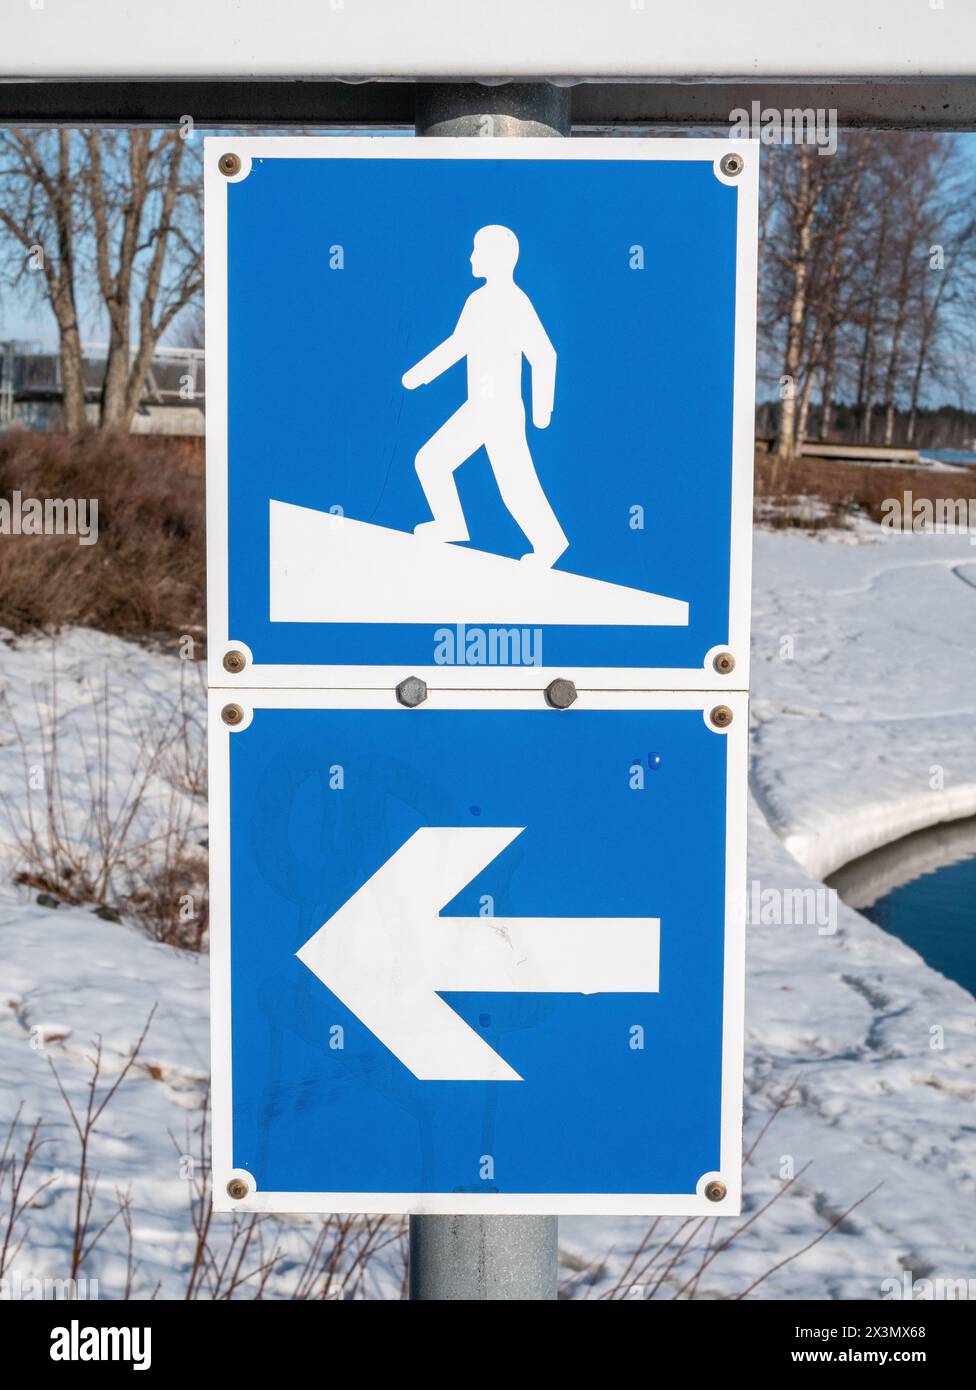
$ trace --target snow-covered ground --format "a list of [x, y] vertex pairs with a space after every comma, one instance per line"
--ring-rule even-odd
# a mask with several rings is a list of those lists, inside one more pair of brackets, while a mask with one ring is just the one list
[[976, 813], [976, 683], [973, 656], [976, 639], [976, 548], [967, 536], [903, 534], [865, 527], [855, 534], [860, 543], [839, 543], [836, 532], [820, 544], [783, 532], [757, 534], [753, 660], [753, 788], [767, 818], [805, 868], [818, 877], [890, 840], [937, 822]]
[[[766, 1278], [751, 1297], [879, 1298], [885, 1279], [976, 1276], [971, 1210], [976, 1177], [976, 1129], [970, 1121], [976, 1088], [976, 999], [858, 914], [838, 904], [834, 923], [749, 926], [746, 1056], [747, 1147], [792, 1085], [789, 1103], [774, 1118], [746, 1169], [746, 1220], [777, 1197], [701, 1274], [699, 1296], [734, 1296], [809, 1242], [879, 1183], [883, 1185], [819, 1245]], [[761, 891], [811, 888], [843, 861], [918, 827], [976, 811], [976, 680], [976, 551], [965, 536], [882, 537], [863, 525], [855, 534], [759, 532], [756, 539], [750, 880]], [[0, 868], [0, 1134], [21, 1101], [26, 1119], [43, 1116], [52, 1142], [38, 1161], [38, 1175], [56, 1179], [29, 1217], [30, 1235], [14, 1266], [24, 1275], [64, 1277], [76, 1144], [50, 1062], [76, 1107], [83, 1103], [93, 1034], [103, 1034], [108, 1078], [135, 1041], [153, 1004], [159, 1005], [143, 1053], [99, 1123], [91, 1160], [99, 1176], [95, 1214], [110, 1215], [118, 1188], [131, 1191], [136, 1295], [181, 1296], [193, 1250], [185, 1130], [198, 1122], [208, 1065], [206, 959], [153, 943], [130, 925], [101, 920], [82, 908], [42, 908]], [[178, 662], [96, 634], [75, 632], [60, 639], [57, 719], [80, 800], [84, 780], [76, 728], [95, 718], [100, 683], [108, 672], [112, 774], [122, 785], [132, 735], [180, 685]], [[560, 1223], [564, 1274], [599, 1265], [598, 1282], [576, 1286], [591, 1297], [615, 1283], [646, 1228], [646, 1221], [574, 1218]], [[7, 691], [30, 745], [33, 694], [50, 681], [50, 644], [27, 640], [2, 649], [0, 687]], [[104, 1297], [118, 1297], [125, 1285], [125, 1231], [117, 1221], [87, 1264]], [[286, 1222], [280, 1236], [292, 1260], [267, 1291], [288, 1296], [315, 1222]], [[6, 726], [0, 733], [0, 791], [12, 799], [24, 785], [24, 761], [17, 741]], [[370, 1292], [397, 1297], [401, 1269], [389, 1251]], [[675, 1289], [697, 1262], [684, 1257], [658, 1292]], [[719, 1223], [713, 1251], [738, 1223]], [[693, 1240], [704, 1247], [714, 1222]]]

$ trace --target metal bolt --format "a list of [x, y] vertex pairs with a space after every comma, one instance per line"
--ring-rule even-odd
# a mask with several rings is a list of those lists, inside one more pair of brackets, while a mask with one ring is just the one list
[[223, 707], [221, 713], [221, 717], [224, 723], [230, 726], [235, 726], [241, 723], [244, 718], [244, 712], [240, 705], [232, 703]]
[[725, 675], [729, 674], [734, 670], [736, 663], [733, 655], [729, 652], [720, 652], [715, 657], [713, 661], [713, 667], [719, 673]]
[[727, 1188], [725, 1183], [720, 1180], [712, 1180], [704, 1187], [704, 1194], [707, 1200], [714, 1202], [721, 1202], [727, 1195]]
[[243, 671], [246, 665], [246, 658], [243, 652], [236, 650], [230, 650], [224, 656], [222, 660], [222, 664], [225, 670], [233, 674], [237, 674]]
[[744, 166], [744, 160], [742, 156], [736, 153], [728, 153], [722, 159], [720, 163], [720, 169], [727, 177], [735, 177], [740, 174]]
[[218, 168], [221, 173], [229, 178], [236, 176], [241, 171], [242, 165], [241, 159], [237, 154], [231, 153], [226, 153], [220, 157], [218, 164]]
[[249, 1189], [247, 1183], [243, 1180], [239, 1178], [234, 1178], [227, 1183], [226, 1190], [230, 1197], [235, 1200], [240, 1200], [244, 1198], [248, 1195]]
[[723, 729], [727, 728], [731, 723], [733, 719], [733, 712], [727, 705], [718, 705], [711, 710], [709, 717], [712, 723], [716, 728]]
[[552, 708], [561, 709], [569, 708], [578, 698], [574, 683], [568, 679], [559, 678], [552, 681], [545, 691], [545, 699]]
[[416, 707], [423, 703], [428, 697], [428, 689], [425, 681], [415, 676], [410, 676], [401, 681], [396, 688], [396, 696], [399, 702], [405, 706], [411, 708]]

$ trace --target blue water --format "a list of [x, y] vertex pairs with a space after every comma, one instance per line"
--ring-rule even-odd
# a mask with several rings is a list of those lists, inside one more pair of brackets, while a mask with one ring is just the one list
[[936, 970], [976, 995], [976, 855], [923, 875], [894, 890], [869, 907], [861, 907], [862, 914], [913, 948]]
[[920, 462], [935, 461], [962, 467], [976, 465], [976, 453], [970, 451], [956, 450], [920, 450], [919, 455]]

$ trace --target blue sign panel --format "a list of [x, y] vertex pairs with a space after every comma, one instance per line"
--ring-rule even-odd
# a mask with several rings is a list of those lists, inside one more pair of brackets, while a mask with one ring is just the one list
[[243, 649], [252, 668], [292, 668], [277, 684], [316, 684], [312, 669], [387, 667], [409, 670], [493, 663], [477, 651], [481, 633], [516, 632], [494, 663], [574, 671], [703, 669], [717, 649], [733, 646], [743, 672], [751, 460], [755, 234], [753, 150], [723, 171], [724, 144], [713, 141], [374, 141], [243, 141], [244, 169], [230, 180], [211, 174], [227, 307], [214, 309], [210, 341], [226, 352], [226, 395], [211, 387], [211, 468], [220, 473], [213, 564], [230, 577], [214, 637]]
[[231, 827], [226, 883], [218, 884], [214, 950], [218, 1031], [225, 987], [234, 1015], [216, 1049], [218, 1099], [226, 1083], [228, 1140], [217, 1175], [241, 1174], [250, 1195], [274, 1209], [429, 1210], [694, 1210], [710, 1176], [728, 1183], [727, 1211], [738, 1203], [734, 1069], [738, 1032], [737, 944], [727, 941], [727, 875], [738, 852], [725, 812], [730, 762], [742, 761], [746, 720], [735, 695], [735, 733], [718, 731], [700, 697], [668, 709], [658, 697], [637, 698], [638, 709], [576, 708], [568, 715], [533, 707], [431, 707], [328, 708], [330, 697], [306, 696], [305, 706], [259, 704], [236, 731], [223, 730], [216, 779]]

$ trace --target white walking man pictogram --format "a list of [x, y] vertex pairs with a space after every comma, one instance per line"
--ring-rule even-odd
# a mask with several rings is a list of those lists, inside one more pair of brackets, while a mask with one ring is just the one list
[[484, 445], [504, 504], [533, 547], [522, 559], [550, 568], [569, 544], [539, 482], [528, 445], [521, 380], [523, 354], [531, 366], [532, 422], [539, 429], [547, 428], [552, 414], [557, 355], [529, 298], [514, 281], [513, 274], [520, 248], [515, 234], [506, 227], [491, 224], [477, 231], [470, 260], [473, 276], [487, 282], [468, 297], [452, 334], [402, 376], [407, 390], [432, 381], [460, 359], [467, 357], [467, 399], [421, 448], [416, 457], [416, 469], [434, 519], [414, 527], [415, 535], [443, 542], [467, 542], [469, 535], [453, 474], [461, 464]]

